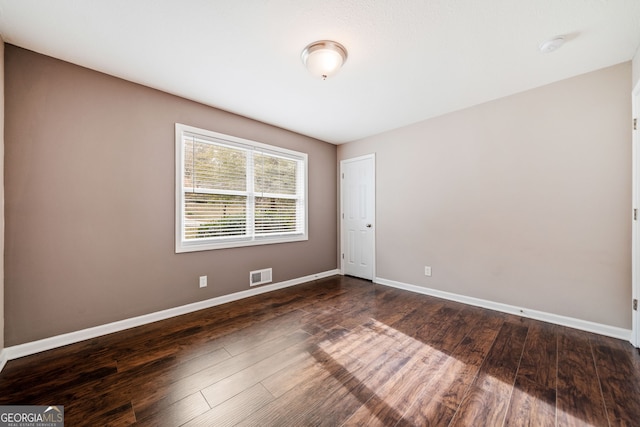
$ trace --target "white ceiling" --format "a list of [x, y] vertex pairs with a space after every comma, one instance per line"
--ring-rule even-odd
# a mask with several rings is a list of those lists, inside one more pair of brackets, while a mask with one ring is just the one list
[[[466, 107], [632, 59], [640, 40], [640, 0], [629, 0], [273, 0], [0, 0], [0, 33], [6, 42], [332, 143], [345, 143]], [[315, 80], [306, 70], [300, 60], [301, 51], [308, 43], [322, 39], [336, 40], [347, 48], [349, 57], [341, 72], [327, 81]], [[562, 48], [552, 54], [540, 54], [538, 44], [556, 35], [567, 35], [568, 40]]]

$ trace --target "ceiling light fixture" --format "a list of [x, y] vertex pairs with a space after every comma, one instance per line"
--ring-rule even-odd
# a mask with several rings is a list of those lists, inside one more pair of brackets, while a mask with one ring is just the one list
[[542, 53], [550, 53], [558, 49], [563, 45], [565, 41], [565, 37], [563, 36], [557, 36], [540, 44], [539, 48]]
[[301, 59], [311, 74], [324, 80], [336, 73], [343, 65], [347, 58], [347, 51], [342, 45], [334, 41], [326, 40], [320, 40], [312, 43], [305, 47], [302, 52]]

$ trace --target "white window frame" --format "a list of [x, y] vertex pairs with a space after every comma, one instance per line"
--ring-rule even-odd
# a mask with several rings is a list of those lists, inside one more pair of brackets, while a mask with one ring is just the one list
[[[219, 133], [182, 124], [175, 123], [175, 184], [175, 252], [179, 253], [270, 244], [303, 241], [308, 240], [308, 155], [303, 153], [229, 135]], [[255, 197], [260, 197], [264, 195], [253, 192], [253, 183], [247, 189], [248, 196], [247, 207], [247, 225], [251, 230], [251, 235], [247, 237], [229, 237], [186, 240], [184, 236], [184, 206], [185, 202], [184, 171], [184, 133], [249, 150], [261, 151], [273, 155], [300, 161], [303, 167], [297, 178], [297, 183], [302, 192], [302, 199], [300, 204], [305, 208], [302, 217], [302, 231], [286, 233], [270, 236], [255, 236], [252, 225], [254, 204]], [[247, 162], [247, 168], [251, 168], [253, 161]]]

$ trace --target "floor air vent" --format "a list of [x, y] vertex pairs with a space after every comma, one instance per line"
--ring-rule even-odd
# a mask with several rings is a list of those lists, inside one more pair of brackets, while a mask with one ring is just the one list
[[265, 269], [253, 271], [250, 272], [250, 286], [255, 286], [264, 284], [272, 282], [272, 268], [267, 268], [269, 269]]

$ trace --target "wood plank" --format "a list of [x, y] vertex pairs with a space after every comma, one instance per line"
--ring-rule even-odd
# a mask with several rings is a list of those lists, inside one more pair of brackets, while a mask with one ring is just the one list
[[394, 376], [375, 392], [373, 396], [358, 409], [343, 425], [348, 426], [384, 426], [395, 425], [402, 420], [403, 415], [418, 398], [428, 393], [429, 387], [429, 379], [437, 373], [447, 356], [430, 347], [429, 352], [433, 353], [433, 357], [426, 357], [433, 363], [424, 363], [424, 354], [418, 354], [400, 369]]
[[[324, 367], [328, 362], [329, 358], [334, 357], [323, 351], [316, 352], [315, 350], [310, 352], [309, 357], [304, 358], [297, 360], [286, 368], [275, 373], [261, 381], [264, 386], [274, 397], [280, 397], [295, 387], [300, 386], [304, 383], [308, 383], [309, 378], [319, 378], [324, 377], [327, 373]], [[323, 342], [326, 337], [328, 341], [335, 342], [334, 340], [346, 335], [348, 331], [338, 329], [336, 334], [330, 331], [318, 338], [318, 342]], [[344, 355], [341, 363], [350, 366], [354, 365], [353, 360], [350, 356]]]
[[315, 346], [314, 344], [315, 338], [310, 338], [306, 342], [289, 347], [235, 373], [202, 389], [201, 392], [209, 404], [212, 408], [258, 383], [277, 372], [287, 368], [291, 365], [303, 360], [311, 358], [310, 353]]
[[527, 327], [511, 323], [504, 323], [489, 353], [484, 361], [472, 386], [465, 396], [450, 425], [455, 426], [484, 425], [502, 425], [506, 414], [511, 396], [527, 333]]
[[152, 382], [145, 383], [144, 392], [132, 397], [132, 402], [136, 413], [145, 418], [169, 405], [190, 395], [226, 377], [242, 370], [290, 346], [303, 342], [308, 338], [308, 334], [301, 331], [295, 333], [267, 343], [251, 352], [246, 352], [189, 376], [172, 383], [170, 386], [158, 387]]
[[338, 361], [345, 357], [356, 358], [361, 358], [366, 360], [370, 358], [370, 352], [376, 352], [381, 348], [387, 348], [394, 345], [393, 331], [385, 325], [373, 320], [371, 322], [356, 328], [340, 337], [338, 340], [326, 340], [318, 344], [320, 348]]
[[[411, 405], [427, 392], [429, 381], [442, 367], [447, 358], [446, 354], [434, 346], [426, 345], [415, 339], [410, 339], [421, 346], [405, 346], [402, 340], [397, 338], [398, 348], [405, 351], [409, 350], [413, 360], [380, 390], [347, 421], [346, 425], [394, 425], [402, 420], [403, 415]], [[416, 334], [419, 329], [428, 329], [434, 337], [445, 335], [449, 329], [447, 322], [447, 314], [456, 309], [449, 307], [443, 309], [444, 301], [432, 299], [432, 303], [426, 307], [422, 305], [392, 325], [394, 329], [398, 328], [404, 332]], [[442, 339], [436, 338], [428, 341], [435, 342]], [[464, 333], [468, 328], [458, 328]], [[405, 333], [397, 332], [402, 336], [406, 338]]]
[[[317, 400], [315, 405], [301, 417], [302, 425], [325, 426], [331, 427], [342, 423], [342, 421], [375, 395], [375, 391], [379, 389], [393, 377], [409, 360], [408, 356], [393, 350], [386, 350], [383, 354], [370, 360], [360, 372], [343, 382], [341, 386], [329, 393], [325, 394], [325, 398]], [[335, 369], [344, 369], [343, 366], [334, 361], [338, 365]], [[388, 406], [388, 411], [395, 412], [394, 408]]]
[[301, 420], [312, 410], [317, 403], [319, 397], [326, 396], [332, 393], [344, 384], [352, 380], [363, 372], [365, 365], [362, 361], [346, 356], [340, 364], [335, 363], [329, 355], [322, 351], [312, 354], [319, 364], [320, 368], [311, 375], [305, 376], [305, 380], [301, 382], [275, 400], [255, 411], [238, 425], [243, 426], [267, 426], [290, 425], [304, 425]]
[[416, 296], [414, 295], [404, 293], [399, 290], [391, 288], [387, 288], [375, 294], [374, 304], [372, 308], [372, 318], [380, 322], [388, 325], [392, 324], [400, 319], [408, 313], [413, 310]]
[[557, 372], [557, 328], [550, 324], [529, 320], [525, 320], [522, 322], [528, 326], [528, 332], [516, 380], [504, 423], [509, 426], [554, 426], [556, 422], [556, 394]]
[[295, 310], [272, 318], [258, 324], [241, 329], [217, 339], [215, 343], [222, 346], [233, 356], [234, 356], [253, 349], [270, 341], [292, 333], [299, 329], [299, 324], [302, 320], [305, 313], [299, 310]]
[[492, 347], [503, 322], [498, 317], [489, 317], [486, 322], [475, 323], [474, 328], [460, 343], [451, 354], [440, 352], [445, 357], [443, 363], [434, 358], [432, 363], [438, 363], [440, 368], [437, 373], [428, 379], [428, 388], [422, 395], [418, 396], [399, 422], [397, 426], [409, 426], [448, 425], [455, 413], [467, 390], [474, 380], [484, 361]]
[[556, 392], [555, 388], [548, 388], [535, 382], [530, 381], [524, 376], [518, 376], [516, 380], [504, 423], [505, 426], [529, 427], [552, 427], [556, 425]]
[[273, 396], [260, 384], [257, 384], [210, 410], [188, 422], [182, 425], [185, 427], [209, 427], [213, 426], [220, 427], [237, 425], [245, 419], [248, 415], [253, 413], [261, 408], [273, 400]]
[[[312, 364], [313, 369], [303, 374], [304, 381], [299, 382], [280, 397], [277, 402], [266, 406], [246, 420], [247, 425], [280, 425], [287, 423], [294, 425], [333, 425], [343, 418], [345, 414], [353, 411], [372, 396], [372, 389], [381, 386], [409, 358], [380, 343], [390, 339], [384, 336], [376, 337], [369, 328], [364, 327], [340, 336], [336, 339], [323, 341], [318, 345], [318, 349], [312, 354], [317, 363]], [[279, 405], [287, 408], [289, 414], [295, 414], [295, 419], [284, 418], [278, 409]], [[340, 341], [348, 341], [347, 347], [352, 347], [353, 351], [344, 352]]]
[[179, 426], [184, 424], [207, 412], [211, 409], [200, 392], [197, 392], [168, 406], [146, 418], [137, 421], [136, 426], [160, 427], [164, 426], [169, 427]]
[[290, 390], [308, 380], [308, 378], [313, 378], [322, 375], [322, 367], [321, 363], [313, 357], [307, 357], [294, 361], [292, 364], [262, 380], [261, 383], [275, 398], [282, 396]]
[[581, 426], [586, 425], [603, 426], [610, 425], [605, 410], [601, 388], [587, 335], [576, 331], [559, 335], [558, 342], [558, 374], [557, 397], [557, 419], [558, 425], [569, 426]]
[[390, 326], [404, 336], [414, 341], [420, 341], [417, 337], [418, 330], [425, 327], [425, 325], [430, 325], [431, 330], [442, 327], [443, 323], [441, 316], [445, 302], [436, 300], [426, 304], [417, 301], [416, 308], [408, 313], [397, 321], [391, 324]]
[[[52, 389], [62, 390], [80, 387], [83, 387], [90, 383], [114, 376], [118, 372], [114, 362], [112, 366], [99, 366], [91, 370], [87, 368], [77, 370], [67, 367], [69, 373], [58, 376], [54, 376], [60, 371], [55, 370], [50, 374], [43, 375], [42, 377], [34, 377], [33, 374], [25, 373], [25, 378], [3, 383], [0, 387], [0, 404], [29, 404], [29, 402], [40, 401], [48, 396], [53, 397]], [[43, 378], [48, 378], [44, 382]]]
[[98, 404], [89, 409], [85, 408], [82, 412], [71, 409], [68, 411], [65, 405], [65, 425], [76, 426], [129, 426], [134, 424], [136, 420], [134, 412], [131, 403], [126, 403], [118, 407], [106, 409], [100, 408]]
[[[225, 351], [221, 349], [221, 355], [213, 354], [207, 358], [203, 357], [189, 361], [186, 366], [178, 364], [174, 357], [154, 361], [105, 378], [88, 383], [80, 384], [76, 387], [66, 389], [63, 398], [64, 405], [66, 410], [92, 412], [117, 408], [125, 404], [130, 404], [133, 396], [137, 394], [145, 394], [147, 390], [163, 390], [171, 387], [178, 378], [191, 375], [207, 367], [214, 366], [222, 360], [227, 360], [229, 356]], [[100, 402], [98, 407], [90, 406]]]
[[445, 304], [431, 319], [416, 332], [415, 338], [424, 343], [447, 353], [451, 353], [473, 325], [468, 322], [468, 317], [469, 312], [463, 312], [463, 308], [457, 305]]
[[597, 337], [592, 340], [597, 373], [600, 379], [605, 405], [609, 419], [612, 425], [632, 426], [640, 424], [640, 371], [637, 364], [640, 360], [638, 353], [629, 343], [611, 338]]
[[543, 386], [555, 390], [557, 379], [557, 327], [547, 323], [531, 321], [529, 327], [529, 332], [527, 336], [525, 347], [519, 369], [518, 375]]
[[157, 387], [169, 387], [171, 383], [171, 378], [170, 374], [175, 367], [173, 358], [161, 359], [142, 365], [130, 370], [75, 387], [67, 389], [64, 397], [65, 413], [81, 413], [93, 415], [108, 412], [117, 411], [121, 408], [130, 407], [133, 413], [131, 401], [132, 396], [137, 393], [143, 393], [148, 384], [153, 384]]

